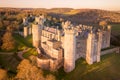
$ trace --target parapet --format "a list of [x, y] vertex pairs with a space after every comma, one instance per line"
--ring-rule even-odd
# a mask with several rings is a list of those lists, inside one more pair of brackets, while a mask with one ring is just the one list
[[71, 22], [69, 21], [65, 21], [67, 22], [62, 22], [62, 25], [63, 29], [67, 28], [71, 26]]
[[61, 42], [56, 40], [48, 40], [47, 43], [48, 45], [55, 49], [62, 47], [61, 46]]
[[76, 31], [73, 27], [72, 29], [66, 28], [65, 30], [64, 28], [65, 35], [66, 33], [69, 34], [75, 34], [76, 32]]

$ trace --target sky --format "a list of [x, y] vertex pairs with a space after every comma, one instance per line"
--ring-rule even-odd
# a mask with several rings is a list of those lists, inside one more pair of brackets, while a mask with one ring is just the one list
[[0, 7], [7, 7], [22, 8], [49, 8], [47, 9], [52, 8], [73, 8], [77, 9], [84, 8], [97, 9], [112, 10], [120, 10], [120, 0], [0, 0]]

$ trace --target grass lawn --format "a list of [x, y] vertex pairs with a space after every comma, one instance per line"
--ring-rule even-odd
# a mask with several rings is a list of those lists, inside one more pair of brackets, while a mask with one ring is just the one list
[[120, 24], [111, 24], [112, 26], [112, 31], [116, 31], [120, 32]]
[[17, 49], [20, 50], [24, 50], [25, 48], [29, 48], [29, 50], [25, 53], [23, 55], [24, 58], [27, 58], [31, 55], [37, 55], [37, 51], [36, 50], [32, 45], [32, 35], [29, 35], [29, 36], [25, 38], [19, 35], [14, 35], [14, 39], [16, 40], [17, 44]]
[[34, 47], [32, 45], [32, 36], [31, 35], [25, 38], [17, 34], [15, 34], [14, 37], [15, 41], [16, 40], [18, 47], [32, 47], [30, 48]]
[[35, 48], [29, 48], [29, 50], [25, 53], [23, 55], [24, 58], [27, 58], [31, 55], [37, 55], [38, 54]]
[[101, 61], [102, 62], [97, 63], [92, 64], [94, 65], [88, 65], [84, 59], [79, 59], [76, 63], [76, 67], [73, 71], [69, 73], [66, 73], [62, 70], [64, 69], [60, 69], [58, 72], [54, 73], [56, 75], [57, 79], [58, 80], [62, 80], [60, 79], [67, 80], [119, 80], [120, 78], [120, 54], [115, 54], [115, 53], [113, 54], [107, 54], [102, 56]]

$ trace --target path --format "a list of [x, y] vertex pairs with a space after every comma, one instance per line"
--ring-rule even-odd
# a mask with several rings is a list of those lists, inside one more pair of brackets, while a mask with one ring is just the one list
[[0, 54], [10, 54], [10, 55], [15, 53], [11, 52], [0, 52]]
[[17, 52], [17, 54], [20, 59], [24, 59], [23, 54], [29, 50], [29, 48], [26, 48], [22, 51]]

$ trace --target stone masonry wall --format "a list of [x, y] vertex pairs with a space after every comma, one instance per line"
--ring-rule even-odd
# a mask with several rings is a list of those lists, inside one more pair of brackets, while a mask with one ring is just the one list
[[81, 57], [85, 58], [86, 56], [86, 44], [87, 40], [85, 39], [77, 39], [76, 46], [76, 60], [80, 58]]
[[110, 53], [115, 53], [113, 52], [118, 53], [120, 53], [119, 50], [120, 48], [118, 47], [110, 49], [102, 51], [101, 50], [101, 55], [109, 54]]

